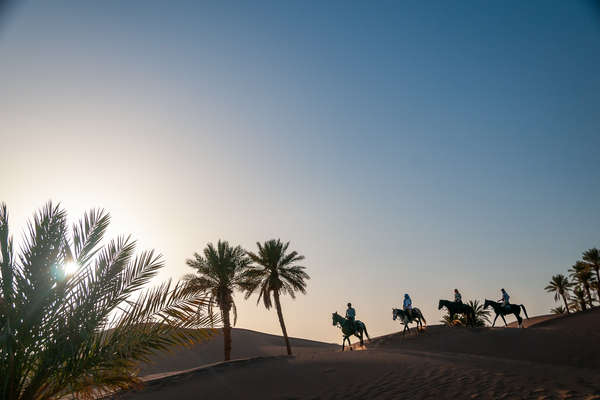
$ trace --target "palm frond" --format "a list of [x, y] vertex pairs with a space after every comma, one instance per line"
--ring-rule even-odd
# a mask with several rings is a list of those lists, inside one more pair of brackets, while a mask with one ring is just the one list
[[[5, 204], [0, 205], [0, 252], [1, 256], [0, 337], [0, 397], [8, 400], [31, 399], [45, 399], [75, 394], [79, 397], [92, 396], [105, 389], [129, 387], [140, 382], [135, 373], [135, 361], [145, 359], [154, 352], [204, 339], [214, 331], [202, 329], [209, 325], [208, 315], [198, 312], [209, 303], [203, 293], [187, 289], [185, 281], [177, 284], [165, 283], [157, 288], [142, 290], [164, 264], [161, 256], [150, 250], [135, 256], [135, 242], [128, 237], [121, 237], [102, 247], [100, 243], [109, 221], [109, 215], [101, 211], [90, 211], [74, 226], [72, 239], [66, 226], [66, 212], [49, 202], [30, 222], [17, 259], [12, 256], [12, 242], [8, 234], [8, 215]], [[82, 266], [72, 277], [61, 273], [64, 261], [73, 255]]]

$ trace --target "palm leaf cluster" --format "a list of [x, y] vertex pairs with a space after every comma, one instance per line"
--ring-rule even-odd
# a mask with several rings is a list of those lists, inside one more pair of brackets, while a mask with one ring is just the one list
[[[490, 323], [490, 311], [485, 309], [484, 308], [482, 303], [477, 300], [469, 300], [467, 303], [474, 311], [475, 318], [473, 322], [473, 327], [483, 327]], [[446, 312], [442, 317], [441, 322], [446, 325], [451, 326], [459, 326], [457, 325], [467, 326], [468, 324], [467, 317], [462, 314], [455, 314], [454, 319], [450, 319], [450, 314], [447, 310]]]
[[561, 304], [560, 306], [553, 308], [550, 310], [552, 314], [556, 314], [561, 315], [567, 313], [567, 309], [565, 309]]
[[231, 334], [230, 311], [233, 311], [234, 326], [237, 320], [237, 309], [233, 298], [234, 290], [245, 290], [248, 286], [246, 272], [250, 262], [241, 246], [233, 247], [226, 241], [218, 241], [216, 248], [211, 242], [204, 250], [203, 256], [197, 253], [194, 254], [194, 259], [187, 259], [187, 265], [195, 269], [198, 274], [188, 274], [183, 277], [191, 290], [198, 290], [209, 293], [208, 312], [212, 323], [214, 321], [213, 305], [217, 305], [220, 309], [224, 336], [224, 359], [229, 360], [231, 356]]
[[[206, 338], [212, 331], [198, 328], [208, 326], [208, 317], [197, 313], [209, 303], [201, 291], [191, 289], [184, 283], [173, 284], [169, 281], [149, 290], [144, 288], [164, 265], [162, 257], [151, 250], [135, 254], [136, 243], [129, 237], [122, 237], [101, 245], [111, 217], [103, 210], [92, 210], [85, 214], [80, 222], [68, 229], [66, 211], [50, 202], [33, 217], [23, 238], [20, 251], [16, 253], [9, 230], [8, 212], [5, 204], [0, 205], [0, 391], [1, 399], [48, 399], [69, 395], [92, 397], [103, 391], [132, 387], [140, 383], [136, 375], [136, 362], [148, 360], [150, 355], [176, 345], [188, 344]], [[74, 261], [80, 267], [71, 276], [65, 273], [64, 264]]]
[[214, 303], [220, 308], [223, 324], [225, 361], [230, 358], [231, 348], [231, 326], [229, 314], [233, 311], [235, 325], [237, 314], [233, 295], [236, 290], [243, 292], [247, 300], [253, 293], [258, 293], [257, 305], [262, 301], [266, 308], [270, 309], [274, 303], [288, 354], [292, 354], [279, 296], [287, 294], [294, 298], [297, 292], [306, 293], [306, 280], [310, 279], [303, 266], [297, 264], [305, 258], [294, 251], [288, 251], [289, 243], [274, 239], [261, 243], [257, 243], [258, 252], [244, 251], [240, 246], [232, 247], [225, 241], [219, 241], [216, 247], [210, 243], [206, 247], [202, 256], [196, 253], [193, 259], [188, 259], [186, 264], [196, 270], [196, 274], [185, 275], [184, 279], [193, 287], [210, 292], [210, 308]]
[[562, 274], [554, 275], [545, 289], [548, 293], [553, 293], [555, 301], [562, 300], [564, 305], [559, 308], [552, 309], [552, 313], [557, 313], [559, 309], [567, 313], [574, 311], [584, 311], [594, 306], [594, 302], [600, 302], [600, 251], [596, 248], [592, 248], [582, 253], [582, 259], [577, 261], [569, 270], [569, 277]]

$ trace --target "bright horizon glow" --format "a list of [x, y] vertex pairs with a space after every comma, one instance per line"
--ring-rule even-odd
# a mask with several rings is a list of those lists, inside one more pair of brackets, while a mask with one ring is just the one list
[[[351, 302], [373, 337], [401, 329], [388, 310], [400, 306], [406, 292], [432, 325], [441, 319], [438, 299], [451, 299], [457, 287], [465, 300], [499, 299], [501, 286], [532, 315], [545, 314], [558, 303], [543, 289], [553, 274], [565, 273], [586, 249], [600, 246], [600, 169], [597, 162], [600, 139], [600, 12], [589, 2], [506, 1], [418, 2], [242, 2], [236, 3], [180, 1], [176, 5], [157, 1], [18, 2], [0, 22], [0, 183], [0, 201], [7, 202], [16, 243], [29, 217], [49, 200], [61, 202], [73, 222], [91, 207], [105, 208], [113, 217], [106, 239], [129, 233], [138, 241], [137, 250], [154, 249], [164, 255], [165, 266], [153, 284], [193, 272], [184, 261], [220, 239], [255, 251], [257, 242], [279, 237], [304, 256], [310, 278], [307, 295], [281, 301], [289, 335], [340, 343], [339, 330], [331, 326], [331, 314]], [[238, 327], [281, 335], [276, 313], [237, 293]]]

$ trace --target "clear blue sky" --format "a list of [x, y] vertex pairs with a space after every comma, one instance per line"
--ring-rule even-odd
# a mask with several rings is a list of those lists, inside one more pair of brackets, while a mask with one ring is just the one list
[[[16, 4], [0, 22], [0, 182], [0, 200], [6, 201], [17, 225], [48, 199], [61, 201], [74, 217], [93, 205], [105, 207], [113, 214], [115, 233], [132, 232], [144, 247], [154, 247], [164, 254], [168, 265], [161, 278], [178, 278], [189, 270], [183, 262], [207, 242], [222, 238], [252, 249], [256, 241], [280, 236], [305, 256], [311, 279], [307, 296], [283, 303], [291, 335], [337, 341], [339, 332], [331, 326], [330, 313], [352, 301], [373, 334], [384, 334], [398, 328], [391, 320], [391, 307], [400, 305], [403, 294], [408, 291], [431, 323], [440, 320], [436, 302], [458, 286], [466, 299], [498, 298], [500, 286], [508, 289], [514, 301], [526, 303], [530, 314], [545, 313], [555, 304], [543, 288], [553, 273], [565, 272], [585, 249], [600, 245], [600, 5], [591, 1], [470, 1], [292, 2], [32, 1]], [[277, 316], [239, 298], [239, 326], [278, 333]]]

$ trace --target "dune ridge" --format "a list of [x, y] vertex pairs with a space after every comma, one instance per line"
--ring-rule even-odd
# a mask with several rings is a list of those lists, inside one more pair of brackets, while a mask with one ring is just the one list
[[413, 329], [406, 337], [396, 333], [375, 338], [366, 344], [365, 351], [339, 352], [340, 346], [334, 347], [316, 342], [312, 348], [307, 344], [292, 357], [264, 357], [217, 364], [177, 374], [149, 385], [139, 392], [132, 391], [115, 395], [119, 399], [162, 399], [175, 396], [179, 399], [196, 398], [201, 394], [218, 399], [253, 398], [276, 399], [393, 399], [401, 398], [513, 399], [600, 399], [600, 308], [586, 312], [559, 318], [538, 318], [537, 322], [524, 329], [498, 328], [483, 328], [473, 329], [433, 326], [416, 336]]

